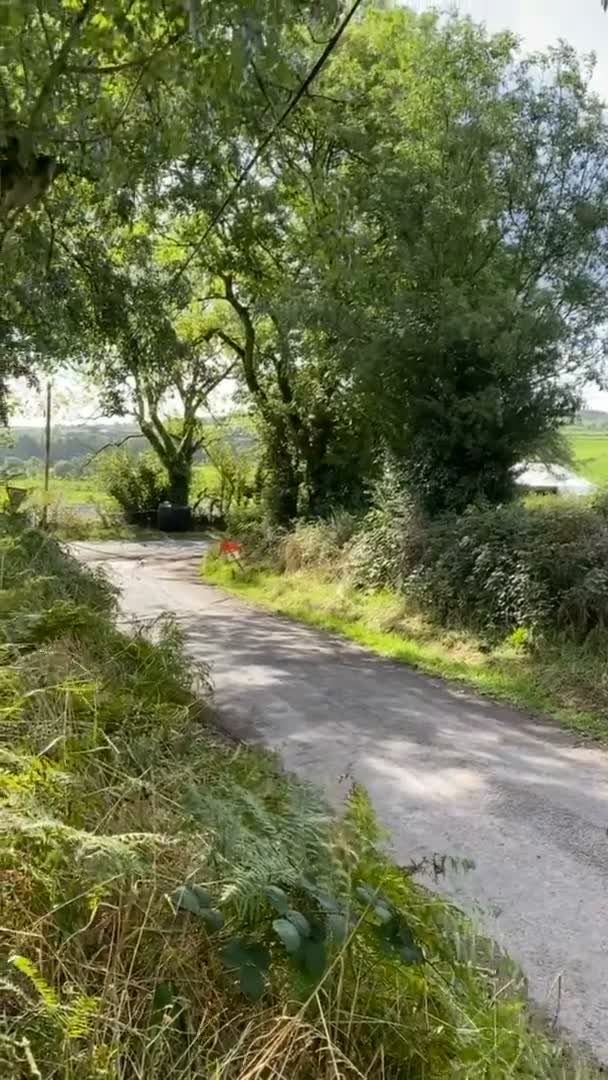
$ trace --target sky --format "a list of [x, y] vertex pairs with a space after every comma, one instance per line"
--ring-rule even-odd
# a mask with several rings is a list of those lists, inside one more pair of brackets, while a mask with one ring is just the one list
[[491, 31], [509, 29], [519, 36], [526, 51], [542, 49], [563, 38], [582, 53], [595, 52], [598, 62], [595, 80], [597, 91], [608, 100], [608, 15], [602, 11], [600, 0], [455, 0], [451, 2], [434, 4], [423, 0], [410, 0], [408, 5], [418, 12], [435, 7], [456, 9], [459, 13], [470, 16], [477, 21], [484, 22]]
[[[562, 38], [571, 44], [582, 54], [595, 53], [597, 63], [594, 75], [594, 86], [599, 95], [608, 102], [608, 13], [604, 14], [599, 0], [458, 0], [452, 3], [433, 3], [426, 0], [410, 0], [408, 5], [418, 12], [434, 8], [455, 8], [462, 14], [469, 15], [477, 21], [484, 22], [491, 31], [509, 29], [519, 36], [524, 50], [529, 52], [544, 48]], [[95, 406], [88, 397], [81, 411], [75, 411], [73, 404], [62, 408], [62, 419], [72, 422], [84, 421], [95, 415]], [[14, 422], [39, 422], [43, 414], [40, 402], [30, 397], [26, 408]], [[608, 391], [601, 391], [591, 386], [585, 393], [588, 406], [608, 410]], [[72, 402], [81, 395], [73, 394], [73, 383], [66, 396]]]

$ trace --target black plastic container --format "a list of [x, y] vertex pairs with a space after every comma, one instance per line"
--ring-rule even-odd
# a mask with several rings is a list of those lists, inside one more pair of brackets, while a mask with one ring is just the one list
[[176, 532], [176, 533], [189, 531], [192, 527], [192, 509], [188, 506], [174, 506], [170, 504], [162, 503], [158, 506], [157, 517], [157, 526], [160, 531], [165, 532]]

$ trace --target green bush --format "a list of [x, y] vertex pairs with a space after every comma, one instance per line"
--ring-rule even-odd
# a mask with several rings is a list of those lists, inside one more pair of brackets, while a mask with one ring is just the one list
[[97, 472], [101, 486], [121, 507], [128, 521], [137, 521], [155, 512], [159, 504], [167, 499], [169, 490], [167, 473], [153, 452], [134, 455], [125, 450], [118, 449], [103, 455], [97, 468]]
[[417, 565], [408, 578], [406, 588], [424, 608], [443, 622], [465, 624], [487, 632], [507, 632], [519, 626], [534, 630], [563, 632], [579, 639], [608, 624], [608, 522], [602, 512], [590, 506], [565, 504], [531, 508], [517, 503], [499, 509], [474, 511], [427, 525], [424, 544], [419, 549]]
[[60, 479], [64, 479], [78, 476], [80, 472], [82, 463], [81, 463], [80, 459], [68, 460], [62, 460], [55, 462], [52, 469], [54, 477]]
[[602, 503], [554, 503], [531, 506], [519, 502], [495, 509], [473, 509], [462, 515], [450, 515], [429, 522], [413, 512], [376, 509], [364, 517], [353, 540], [339, 559], [354, 585], [366, 588], [392, 588], [403, 592], [427, 614], [442, 624], [465, 626], [487, 635], [502, 635], [520, 627], [532, 631], [564, 633], [579, 640], [608, 624], [608, 516]]
[[608, 627], [608, 506], [604, 495], [591, 502], [553, 500], [530, 504], [515, 502], [499, 508], [471, 508], [467, 513], [428, 520], [412, 507], [397, 488], [377, 499], [378, 505], [359, 520], [347, 515], [329, 520], [298, 523], [290, 532], [278, 531], [258, 522], [242, 532], [247, 561], [282, 572], [316, 569], [327, 578], [345, 579], [359, 589], [389, 589], [400, 592], [425, 614], [443, 625], [465, 627], [490, 638], [500, 638], [519, 628], [527, 630], [526, 641], [531, 645], [536, 634], [558, 633], [579, 641]]

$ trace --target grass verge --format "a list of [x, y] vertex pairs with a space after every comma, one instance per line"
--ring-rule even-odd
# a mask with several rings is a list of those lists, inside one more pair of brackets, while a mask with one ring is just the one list
[[189, 664], [174, 622], [156, 623], [153, 642], [141, 628], [126, 636], [115, 627], [113, 590], [101, 576], [79, 566], [52, 538], [1, 517], [0, 532], [0, 892], [2, 915], [0, 973], [0, 1075], [8, 1080], [272, 1080], [361, 1080], [486, 1080], [490, 1077], [584, 1078], [597, 1075], [530, 1023], [520, 978], [506, 957], [499, 956], [454, 907], [418, 887], [407, 872], [389, 863], [365, 793], [354, 789], [342, 819], [331, 816], [317, 792], [283, 775], [270, 755], [226, 743], [209, 724], [206, 672]]
[[608, 739], [608, 647], [605, 639], [591, 642], [585, 647], [563, 641], [545, 641], [533, 650], [517, 643], [517, 636], [491, 648], [469, 631], [444, 631], [409, 608], [404, 597], [388, 590], [366, 592], [326, 577], [321, 570], [309, 569], [280, 573], [261, 568], [244, 568], [214, 553], [204, 560], [203, 578], [258, 605], [346, 637], [386, 657], [402, 662], [424, 672], [464, 684], [490, 697], [554, 719], [579, 734], [603, 740]]

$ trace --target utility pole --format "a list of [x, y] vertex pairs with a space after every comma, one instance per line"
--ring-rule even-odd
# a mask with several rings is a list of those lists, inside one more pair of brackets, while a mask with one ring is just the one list
[[44, 499], [42, 517], [42, 527], [46, 528], [48, 524], [49, 481], [50, 477], [51, 435], [52, 399], [52, 385], [49, 379], [46, 388], [46, 408], [45, 431], [45, 455], [44, 478]]

